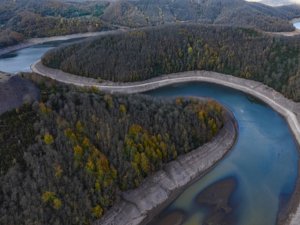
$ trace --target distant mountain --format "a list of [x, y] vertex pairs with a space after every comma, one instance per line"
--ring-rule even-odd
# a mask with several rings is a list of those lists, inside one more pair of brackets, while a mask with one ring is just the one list
[[250, 3], [250, 1], [253, 2], [259, 2], [267, 5], [276, 6], [288, 5], [293, 4], [300, 4], [300, 0], [248, 0]]
[[113, 2], [105, 11], [102, 17], [103, 20], [113, 23], [133, 27], [138, 27], [155, 25], [178, 22], [195, 22], [203, 24], [221, 24], [241, 26], [254, 27], [267, 31], [290, 31], [294, 29], [289, 20], [296, 17], [300, 17], [300, 6], [288, 6], [276, 7], [276, 8], [255, 2], [248, 2], [241, 0], [140, 0], [136, 1], [132, 0], [123, 0], [121, 1]]

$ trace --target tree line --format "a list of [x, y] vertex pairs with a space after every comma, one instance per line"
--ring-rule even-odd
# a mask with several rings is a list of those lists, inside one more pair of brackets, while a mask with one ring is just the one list
[[300, 7], [297, 5], [292, 5], [273, 7], [256, 2], [250, 2], [242, 0], [200, 0], [196, 1], [182, 0], [141, 0], [137, 1], [131, 0], [126, 0], [124, 1], [117, 1], [110, 4], [104, 12], [101, 18], [104, 20], [114, 24], [120, 24], [124, 26], [135, 27], [155, 26], [165, 24], [187, 22], [192, 22], [202, 24], [213, 24], [237, 26], [257, 28], [261, 30], [277, 32], [284, 31], [292, 31], [295, 29], [290, 22], [291, 19], [300, 17]]
[[192, 24], [172, 25], [136, 30], [129, 32], [91, 39], [78, 43], [49, 51], [43, 56], [42, 61], [45, 65], [78, 75], [114, 81], [128, 82], [144, 80], [164, 74], [193, 70], [203, 70], [214, 71], [263, 82], [296, 101], [300, 101], [300, 36], [286, 37], [267, 34], [253, 29], [221, 26], [204, 26]]

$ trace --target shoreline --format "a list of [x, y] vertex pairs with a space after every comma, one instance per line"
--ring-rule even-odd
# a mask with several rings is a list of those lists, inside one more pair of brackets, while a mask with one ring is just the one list
[[[100, 90], [112, 93], [124, 93], [128, 94], [142, 92], [173, 84], [177, 84], [191, 82], [205, 82], [217, 84], [238, 90], [255, 97], [261, 100], [272, 108], [282, 116], [286, 121], [299, 147], [300, 145], [300, 104], [286, 98], [280, 93], [269, 87], [259, 82], [236, 77], [219, 73], [206, 71], [192, 71], [175, 73], [175, 74], [164, 75], [144, 81], [129, 83], [118, 83], [108, 82], [100, 83], [95, 79], [73, 75], [59, 70], [46, 67], [39, 61], [30, 66], [32, 71], [41, 75], [64, 83], [71, 84], [82, 87], [95, 87], [100, 89]], [[276, 223], [290, 225], [296, 225], [300, 224], [300, 169], [298, 166], [298, 177], [296, 183], [295, 189], [288, 207], [288, 212], [284, 215], [279, 215], [279, 219]]]
[[177, 159], [166, 164], [163, 169], [146, 178], [138, 188], [122, 193], [120, 202], [118, 202], [108, 211], [104, 215], [101, 219], [94, 222], [93, 225], [134, 225], [147, 224], [165, 207], [177, 198], [182, 192], [186, 188], [194, 183], [199, 179], [204, 176], [216, 166], [218, 162], [222, 160], [232, 149], [237, 140], [238, 132], [237, 123], [232, 113], [225, 108], [225, 121], [224, 126], [214, 138], [209, 142], [188, 153], [179, 156]]
[[[110, 30], [94, 32], [78, 33], [73, 34], [54, 36], [37, 38], [33, 38], [27, 39], [20, 43], [2, 48], [0, 48], [0, 56], [19, 50], [30, 47], [35, 45], [56, 41], [62, 41], [80, 38], [85, 38], [103, 35], [116, 33], [121, 31], [122, 32], [126, 31], [131, 30], [131, 28], [117, 25], [115, 30]], [[300, 29], [295, 28], [295, 30], [294, 31], [286, 32], [272, 32], [260, 31], [262, 32], [271, 35], [276, 35], [290, 37], [300, 35]], [[292, 23], [299, 22], [300, 22], [300, 18], [294, 18], [295, 19], [291, 20]]]
[[291, 37], [300, 35], [300, 29], [295, 28], [295, 30], [290, 32], [266, 32], [267, 34], [272, 35], [283, 36], [287, 37]]
[[126, 30], [125, 28], [119, 28], [121, 29], [109, 30], [105, 31], [93, 32], [79, 33], [66, 35], [56, 36], [37, 38], [33, 38], [25, 40], [22, 42], [18, 44], [6, 47], [0, 49], [0, 56], [19, 50], [30, 47], [35, 45], [42, 44], [49, 42], [60, 41], [64, 41], [73, 39], [84, 38], [99, 36], [104, 35], [111, 34], [119, 32], [122, 32]]
[[36, 86], [30, 81], [21, 77], [22, 76], [9, 76], [8, 74], [0, 72], [0, 115], [11, 110], [18, 108], [24, 104], [25, 103], [31, 103], [36, 100], [38, 100], [40, 96], [40, 92]]

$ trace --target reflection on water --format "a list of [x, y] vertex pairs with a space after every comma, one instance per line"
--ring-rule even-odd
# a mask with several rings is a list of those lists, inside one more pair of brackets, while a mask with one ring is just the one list
[[269, 107], [242, 93], [231, 89], [215, 85], [202, 83], [189, 83], [185, 84], [161, 88], [147, 93], [147, 94], [160, 97], [183, 96], [204, 96], [214, 98], [232, 110], [239, 124], [239, 136], [236, 144], [230, 154], [223, 160], [208, 174], [185, 190], [179, 197], [156, 218], [151, 224], [156, 224], [170, 212], [177, 210], [185, 211], [187, 216], [182, 224], [185, 225], [194, 225], [205, 224], [204, 220], [210, 215], [206, 208], [200, 208], [195, 206], [195, 201], [197, 194], [201, 192], [211, 185], [225, 178], [232, 177], [236, 179], [238, 184], [231, 197], [231, 203], [233, 206], [234, 218], [230, 218], [235, 224], [244, 225], [273, 225], [276, 221], [276, 216], [283, 198], [289, 199], [294, 189], [297, 175], [298, 161], [298, 153], [296, 145], [292, 135], [284, 119]]
[[49, 50], [65, 43], [72, 43], [81, 39], [83, 38], [76, 38], [78, 39], [74, 39], [65, 41], [56, 41], [38, 45], [19, 50], [0, 56], [0, 71], [6, 72], [9, 73], [17, 73], [21, 71], [26, 72], [30, 72], [30, 65], [39, 60], [44, 53]]
[[300, 29], [300, 21], [298, 22], [297, 22], [293, 24], [295, 28], [296, 26], [296, 29]]
[[54, 47], [46, 45], [48, 46], [46, 46], [32, 47], [19, 50], [19, 51], [7, 54], [2, 56], [0, 60], [0, 71], [2, 71], [10, 73], [16, 73], [21, 71], [26, 72], [30, 72], [30, 65], [38, 60], [44, 53], [45, 52]]

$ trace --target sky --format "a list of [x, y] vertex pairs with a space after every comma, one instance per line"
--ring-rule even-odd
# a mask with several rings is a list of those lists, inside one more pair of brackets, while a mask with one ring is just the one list
[[259, 2], [272, 5], [280, 5], [289, 4], [293, 3], [300, 4], [300, 0], [249, 0], [247, 1], [255, 2]]

